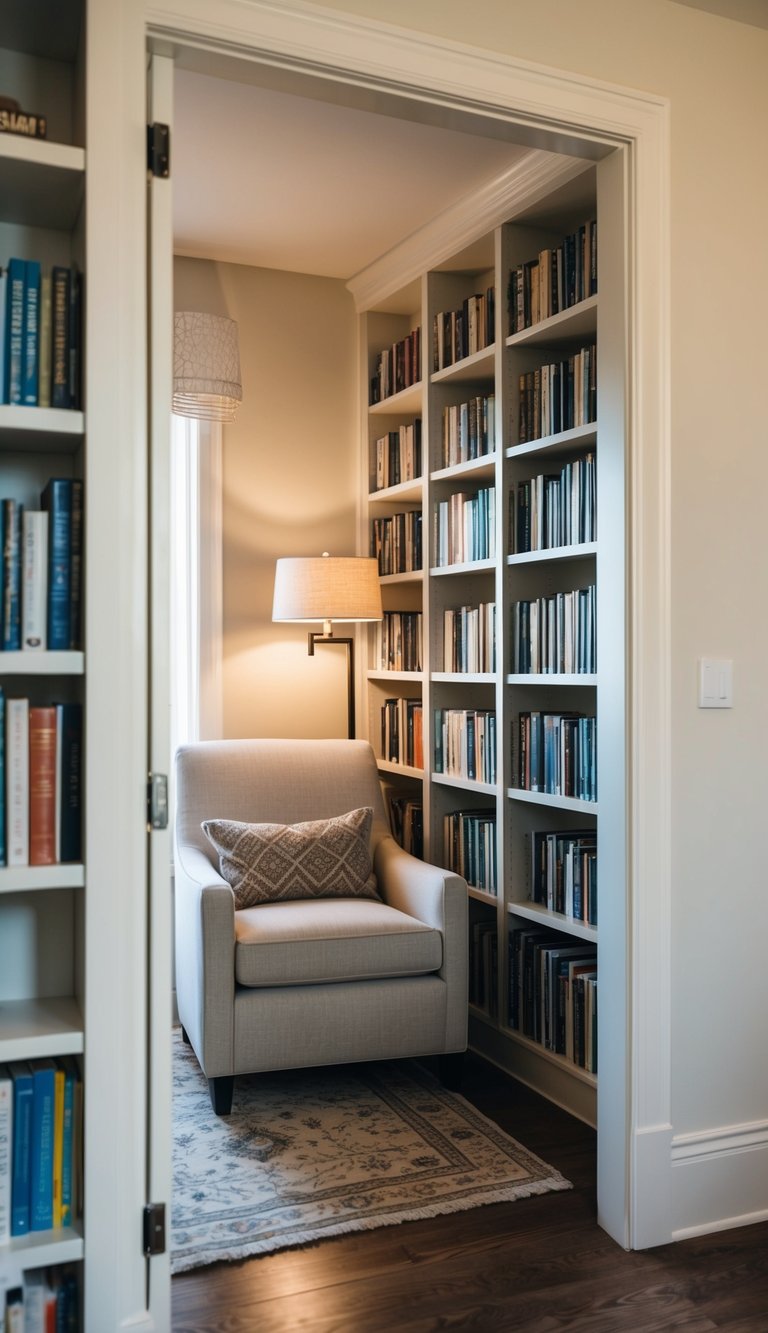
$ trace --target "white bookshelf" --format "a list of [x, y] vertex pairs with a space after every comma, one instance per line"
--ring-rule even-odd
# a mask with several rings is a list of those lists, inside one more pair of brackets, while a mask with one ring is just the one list
[[[4, 9], [0, 42], [4, 92], [17, 97], [23, 108], [47, 116], [47, 138], [40, 140], [7, 134], [0, 135], [0, 263], [4, 268], [12, 257], [39, 260], [44, 275], [56, 264], [86, 270], [85, 203], [87, 165], [84, 138], [84, 31], [86, 0], [64, 0], [32, 7], [23, 0], [9, 0]], [[72, 1055], [86, 1055], [85, 1010], [86, 875], [83, 863], [0, 867], [0, 1063]], [[13, 498], [29, 509], [40, 509], [40, 493], [50, 477], [87, 479], [86, 425], [84, 411], [0, 404], [0, 498]], [[86, 667], [84, 651], [0, 651], [0, 685], [7, 696], [28, 697], [31, 704], [85, 703]], [[12, 1238], [0, 1247], [0, 1261], [22, 1274], [25, 1270], [81, 1261], [86, 1250], [81, 1218], [71, 1225]], [[56, 78], [51, 78], [51, 61], [56, 61]]]
[[[379, 308], [361, 313], [361, 377], [366, 391], [377, 352], [421, 324], [421, 384], [362, 411], [363, 477], [376, 480], [370, 452], [378, 435], [420, 415], [422, 423], [423, 476], [404, 487], [365, 488], [363, 507], [368, 518], [394, 512], [404, 500], [422, 507], [423, 574], [381, 578], [385, 610], [420, 609], [423, 615], [422, 676], [382, 671], [376, 657], [376, 633], [369, 634], [367, 686], [369, 738], [378, 754], [382, 699], [402, 693], [422, 698], [425, 772], [379, 762], [387, 786], [423, 802], [425, 858], [444, 864], [443, 823], [450, 812], [495, 809], [498, 895], [469, 884], [470, 931], [495, 925], [498, 963], [494, 1006], [470, 1004], [470, 1044], [585, 1120], [597, 1121], [597, 1078], [591, 1071], [508, 1026], [508, 938], [514, 929], [534, 929], [591, 949], [598, 941], [598, 926], [532, 902], [528, 849], [532, 833], [597, 829], [598, 801], [520, 788], [511, 741], [521, 711], [576, 712], [599, 718], [599, 727], [610, 726], [610, 691], [603, 696], [599, 671], [522, 673], [511, 670], [511, 604], [598, 584], [599, 561], [611, 551], [594, 540], [530, 551], [515, 549], [510, 540], [510, 497], [518, 484], [592, 454], [601, 459], [597, 419], [536, 439], [519, 439], [519, 378], [542, 365], [556, 363], [597, 340], [602, 295], [593, 294], [520, 332], [510, 332], [506, 295], [511, 271], [597, 215], [596, 172], [588, 168], [576, 186], [529, 207], [458, 254], [422, 274], [418, 289], [412, 280], [389, 293]], [[437, 772], [434, 767], [434, 710], [492, 709], [496, 712], [497, 782], [489, 783]], [[495, 488], [495, 554], [493, 558], [436, 566], [433, 513], [439, 500], [490, 486]], [[444, 611], [483, 602], [496, 604], [496, 671], [492, 674], [442, 671]], [[494, 285], [496, 322], [489, 345], [436, 371], [433, 365], [433, 318]], [[443, 410], [491, 394], [494, 398], [494, 432], [485, 452], [447, 467], [442, 463]], [[613, 869], [599, 861], [600, 893]], [[622, 525], [605, 523], [614, 540], [623, 540]], [[623, 442], [614, 431], [609, 448], [622, 452]], [[598, 588], [598, 619], [603, 612]]]

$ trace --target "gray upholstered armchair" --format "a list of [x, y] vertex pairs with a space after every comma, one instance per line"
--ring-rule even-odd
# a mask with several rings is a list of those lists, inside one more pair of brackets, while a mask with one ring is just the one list
[[[231, 1111], [234, 1077], [245, 1072], [439, 1054], [443, 1080], [456, 1087], [467, 1034], [467, 892], [463, 878], [419, 861], [402, 850], [389, 833], [374, 754], [363, 741], [245, 740], [201, 743], [182, 747], [177, 756], [175, 915], [177, 1003], [184, 1037], [193, 1047], [209, 1083], [214, 1110], [221, 1115]], [[211, 819], [288, 825], [326, 819], [369, 805], [373, 810], [371, 851], [380, 901], [351, 896], [272, 902], [237, 910], [232, 888], [219, 873], [219, 857], [200, 826]]]

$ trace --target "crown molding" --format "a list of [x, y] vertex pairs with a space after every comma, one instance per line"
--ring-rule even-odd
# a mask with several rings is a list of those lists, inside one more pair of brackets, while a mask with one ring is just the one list
[[353, 297], [357, 312], [369, 309], [460, 250], [577, 176], [590, 166], [589, 162], [533, 149], [504, 173], [455, 203], [350, 279], [346, 285]]

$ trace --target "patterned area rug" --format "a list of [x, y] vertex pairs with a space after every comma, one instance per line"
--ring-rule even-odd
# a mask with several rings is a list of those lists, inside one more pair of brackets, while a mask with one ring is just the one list
[[246, 1076], [236, 1079], [232, 1116], [218, 1119], [211, 1109], [207, 1084], [193, 1053], [174, 1032], [174, 1130], [171, 1270], [175, 1273], [206, 1264], [279, 1250], [347, 1232], [380, 1227], [572, 1187], [568, 1181], [413, 1062], [347, 1066]]

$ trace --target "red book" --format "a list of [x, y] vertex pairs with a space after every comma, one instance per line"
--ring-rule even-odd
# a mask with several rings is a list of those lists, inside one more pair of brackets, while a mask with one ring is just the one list
[[50, 865], [56, 862], [56, 708], [52, 707], [29, 707], [29, 865]]

